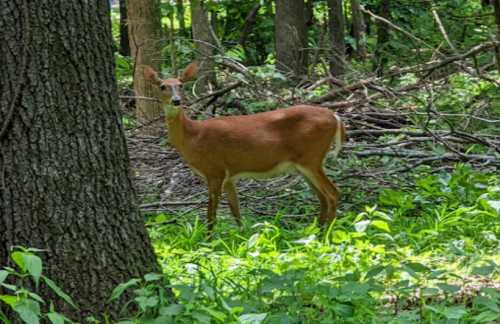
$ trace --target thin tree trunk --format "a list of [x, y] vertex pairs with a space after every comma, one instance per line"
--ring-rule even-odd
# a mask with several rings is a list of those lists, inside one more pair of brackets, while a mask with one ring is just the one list
[[167, 31], [169, 38], [170, 51], [171, 67], [173, 75], [178, 75], [177, 54], [176, 50], [176, 46], [174, 30], [174, 21], [175, 19], [173, 13], [169, 16], [170, 25], [170, 29], [168, 30]]
[[306, 27], [308, 28], [313, 26], [314, 24], [314, 0], [307, 0], [305, 9], [305, 13]]
[[[500, 41], [500, 0], [493, 0], [493, 4], [495, 12], [495, 19], [497, 27], [497, 41]], [[495, 48], [496, 60], [497, 67], [499, 72], [500, 72], [500, 46], [496, 46]]]
[[[389, 40], [389, 32], [388, 25], [383, 22], [378, 21], [377, 26], [377, 43], [375, 52], [373, 66], [373, 70], [376, 71], [378, 76], [382, 76], [383, 72], [387, 59], [384, 54], [386, 44]], [[377, 14], [385, 19], [390, 20], [390, 0], [381, 0], [379, 5]]]
[[345, 73], [345, 52], [344, 31], [345, 25], [343, 11], [343, 5], [342, 0], [328, 0], [329, 8], [329, 22], [330, 30], [332, 41], [332, 56], [330, 60], [330, 69], [331, 73], [334, 77], [339, 78]]
[[[128, 8], [128, 19], [130, 43], [131, 52], [135, 62], [134, 73], [134, 90], [137, 97], [152, 97], [157, 98], [159, 94], [157, 89], [144, 79], [144, 68], [148, 65], [159, 71], [161, 58], [161, 35], [160, 10], [158, 0], [127, 0]], [[146, 123], [156, 119], [161, 115], [161, 107], [157, 102], [150, 100], [137, 100], [136, 105], [136, 118], [141, 123]]]
[[130, 47], [128, 30], [127, 19], [127, 0], [120, 0], [119, 4], [120, 12], [120, 54], [124, 56], [130, 56]]
[[356, 41], [356, 53], [358, 57], [362, 59], [366, 57], [366, 41], [365, 28], [364, 17], [360, 7], [360, 0], [351, 0], [352, 21], [352, 25], [353, 29], [352, 28], [353, 36]]
[[185, 24], [184, 9], [184, 5], [183, 0], [176, 0], [176, 8], [177, 12], [176, 13], [179, 26], [179, 31], [181, 36], [185, 37], [187, 36]]
[[108, 1], [83, 1], [73, 0], [59, 1], [39, 0], [35, 2], [19, 0], [0, 0], [2, 11], [0, 18], [0, 94], [0, 215], [0, 265], [13, 265], [8, 262], [9, 251], [17, 245], [42, 249], [43, 273], [54, 281], [73, 298], [80, 308], [76, 310], [64, 305], [43, 284], [38, 291], [43, 297], [56, 303], [56, 309], [81, 322], [85, 316], [107, 312], [116, 315], [117, 307], [106, 308], [106, 303], [113, 289], [121, 282], [159, 269], [140, 214], [137, 208], [129, 170], [129, 160], [119, 112]]
[[307, 74], [307, 31], [305, 15], [305, 7], [304, 0], [276, 0], [275, 30], [276, 44], [276, 57], [277, 61], [276, 65], [278, 69], [287, 73], [291, 73], [295, 78], [299, 78]]
[[215, 41], [212, 36], [210, 29], [210, 23], [204, 1], [202, 0], [191, 0], [192, 33], [197, 50], [196, 59], [200, 63], [199, 77], [196, 90], [201, 94], [209, 90], [210, 84], [215, 85], [216, 79], [214, 69], [214, 60], [213, 58], [215, 46]]
[[247, 15], [244, 22], [239, 41], [239, 43], [246, 55], [248, 61], [251, 61], [249, 57], [250, 54], [247, 49], [246, 46], [247, 39], [256, 23], [256, 19], [261, 5], [259, 2], [258, 4], [254, 5], [250, 11]]

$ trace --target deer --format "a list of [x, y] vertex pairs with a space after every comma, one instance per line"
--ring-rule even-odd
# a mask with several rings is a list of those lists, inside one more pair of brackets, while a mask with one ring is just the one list
[[238, 194], [235, 185], [240, 178], [267, 178], [295, 171], [301, 174], [317, 196], [320, 203], [319, 225], [323, 227], [327, 226], [335, 219], [340, 193], [338, 187], [324, 174], [323, 163], [333, 143], [335, 147], [334, 158], [338, 155], [346, 138], [345, 126], [338, 115], [326, 108], [302, 104], [274, 110], [247, 115], [216, 117], [203, 120], [192, 120], [186, 113], [182, 105], [184, 97], [182, 87], [185, 82], [196, 80], [198, 65], [194, 61], [184, 69], [179, 77], [162, 79], [156, 71], [147, 65], [144, 69], [144, 78], [160, 88], [160, 101], [164, 109], [169, 142], [175, 148], [192, 171], [204, 179], [208, 187], [208, 207], [206, 220], [208, 233], [212, 233], [216, 220], [217, 209], [222, 192], [226, 194], [231, 213], [238, 226], [242, 227]]

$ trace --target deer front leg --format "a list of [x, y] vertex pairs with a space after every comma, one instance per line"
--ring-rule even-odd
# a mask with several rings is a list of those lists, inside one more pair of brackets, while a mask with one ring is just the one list
[[208, 191], [209, 196], [207, 216], [207, 225], [209, 234], [211, 235], [216, 222], [216, 214], [218, 205], [220, 198], [223, 179], [208, 179]]
[[239, 204], [238, 194], [234, 184], [231, 180], [227, 179], [224, 183], [224, 190], [227, 196], [231, 212], [238, 226], [241, 227], [242, 225], [241, 217], [240, 213]]

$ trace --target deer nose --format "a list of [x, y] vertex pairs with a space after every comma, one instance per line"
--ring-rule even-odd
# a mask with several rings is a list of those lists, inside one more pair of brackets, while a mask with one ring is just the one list
[[180, 97], [173, 97], [171, 101], [172, 101], [172, 103], [176, 106], [180, 105], [181, 101]]

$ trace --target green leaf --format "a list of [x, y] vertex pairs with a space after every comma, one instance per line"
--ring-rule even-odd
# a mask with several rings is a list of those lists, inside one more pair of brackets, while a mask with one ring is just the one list
[[47, 316], [51, 322], [51, 323], [56, 324], [64, 324], [65, 320], [65, 317], [62, 315], [58, 313], [52, 312], [53, 313], [48, 313]]
[[72, 306], [73, 308], [78, 309], [78, 308], [69, 295], [62, 291], [62, 289], [57, 286], [52, 280], [44, 276], [42, 276], [42, 277], [44, 281], [51, 289], [53, 291], [68, 304]]
[[467, 314], [467, 310], [462, 306], [455, 306], [451, 307], [448, 307], [444, 309], [443, 314], [447, 319], [460, 319], [466, 315]]
[[139, 306], [142, 310], [146, 310], [148, 308], [153, 308], [157, 306], [159, 301], [158, 298], [159, 297], [153, 296], [149, 297], [143, 296], [139, 296], [141, 297], [137, 297], [134, 299], [138, 304]]
[[483, 199], [485, 205], [489, 207], [494, 210], [497, 214], [500, 213], [500, 200], [493, 200]]
[[192, 287], [185, 285], [175, 285], [172, 287], [180, 291], [180, 298], [188, 302], [192, 301], [196, 296], [195, 292], [194, 292]]
[[494, 312], [496, 312], [500, 314], [500, 309], [498, 306], [496, 301], [490, 298], [483, 296], [476, 296], [474, 299], [474, 304], [487, 307], [490, 310]]
[[13, 308], [14, 308], [17, 303], [18, 299], [18, 297], [13, 295], [0, 295], [0, 300], [7, 304]]
[[455, 293], [459, 291], [460, 290], [460, 286], [456, 285], [451, 285], [444, 283], [440, 283], [436, 285], [444, 292], [447, 293]]
[[211, 317], [206, 314], [198, 311], [194, 311], [192, 314], [192, 317], [197, 320], [196, 321], [195, 323], [201, 323], [210, 324], [211, 322]]
[[144, 276], [144, 280], [147, 282], [155, 281], [159, 280], [163, 278], [163, 276], [162, 274], [154, 273], [149, 273], [145, 275]]
[[489, 264], [491, 265], [477, 267], [473, 268], [472, 273], [473, 275], [477, 275], [486, 276], [490, 275], [496, 268], [495, 264]]
[[373, 277], [381, 273], [387, 267], [380, 265], [376, 266], [375, 266], [371, 268], [370, 268], [366, 274], [366, 278], [368, 279]]
[[335, 230], [333, 231], [332, 242], [338, 244], [339, 244], [344, 242], [348, 240], [348, 235], [345, 231], [339, 230]]
[[181, 314], [184, 310], [184, 306], [179, 304], [171, 304], [171, 305], [164, 307], [160, 308], [159, 313], [162, 315], [175, 316]]
[[[153, 319], [141, 319], [140, 323], [143, 324], [175, 324], [175, 323], [171, 316], [160, 316]], [[131, 322], [135, 324], [138, 322]]]
[[0, 270], [0, 284], [2, 284], [5, 280], [9, 274], [9, 272], [4, 270]]
[[32, 292], [28, 292], [28, 294], [31, 298], [35, 300], [41, 304], [44, 304], [45, 303], [43, 299], [38, 295], [37, 294]]
[[430, 269], [424, 265], [420, 263], [414, 262], [409, 262], [411, 263], [406, 263], [405, 266], [408, 267], [415, 272], [426, 272], [430, 271]]
[[244, 314], [238, 317], [241, 324], [258, 324], [263, 323], [267, 316], [267, 313], [261, 313], [257, 314], [252, 313], [248, 314]]
[[15, 262], [22, 272], [25, 273], [26, 271], [26, 267], [25, 262], [23, 256], [26, 253], [24, 252], [18, 251], [14, 251], [11, 255], [11, 259]]
[[354, 224], [354, 225], [356, 231], [361, 233], [366, 231], [367, 228], [371, 221], [369, 220], [364, 220], [366, 221], [361, 221]]
[[136, 279], [132, 279], [127, 282], [119, 284], [113, 291], [109, 300], [110, 301], [116, 300], [117, 299], [122, 295], [125, 290], [131, 287], [136, 286], [140, 281], [141, 283], [141, 279], [134, 278]]
[[221, 322], [225, 321], [226, 317], [227, 316], [223, 313], [207, 307], [203, 306], [201, 306], [201, 309], [208, 313], [211, 317]]
[[39, 281], [42, 271], [42, 262], [41, 258], [33, 254], [23, 253], [22, 256], [26, 269], [28, 272], [33, 278], [35, 282], [36, 286], [38, 286]]
[[23, 300], [23, 301], [19, 303], [14, 307], [14, 311], [18, 313], [20, 317], [25, 323], [30, 324], [38, 324], [40, 319], [40, 308], [38, 303], [32, 300]]
[[485, 311], [474, 317], [473, 316], [473, 320], [475, 320], [475, 323], [493, 323], [497, 320], [500, 319], [500, 314], [499, 312]]
[[390, 233], [391, 231], [389, 226], [387, 222], [380, 220], [373, 220], [371, 224], [375, 227], [386, 232]]

